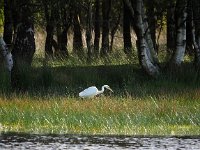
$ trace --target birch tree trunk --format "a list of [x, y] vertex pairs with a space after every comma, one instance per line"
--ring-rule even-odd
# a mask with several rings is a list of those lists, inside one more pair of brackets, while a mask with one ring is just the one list
[[157, 14], [155, 7], [156, 7], [155, 4], [155, 0], [147, 0], [147, 6], [148, 4], [147, 9], [147, 13], [146, 13], [148, 17], [147, 19], [149, 28], [148, 30], [151, 30], [149, 31], [150, 33], [154, 48], [156, 51], [157, 52], [158, 52], [156, 40], [156, 27], [157, 17], [156, 12]]
[[26, 63], [27, 65], [31, 66], [32, 61], [34, 53], [35, 53], [35, 44], [34, 31], [33, 24], [29, 22], [30, 23], [26, 22], [28, 23], [24, 23], [20, 24], [17, 30], [17, 35], [13, 50], [12, 51], [13, 56], [15, 60], [15, 61], [20, 62]]
[[7, 70], [10, 72], [11, 72], [13, 65], [13, 61], [11, 52], [9, 52], [8, 48], [2, 37], [0, 37], [0, 50], [5, 61]]
[[155, 77], [158, 75], [159, 75], [159, 69], [157, 56], [154, 48], [150, 33], [148, 27], [148, 25], [145, 13], [143, 4], [143, 0], [135, 0], [134, 3], [135, 1], [134, 5], [135, 7], [133, 8], [129, 0], [124, 0], [128, 8], [129, 8], [135, 23], [135, 27], [134, 29], [136, 33], [137, 37], [137, 44], [139, 59], [140, 63], [142, 67], [147, 73], [149, 75]]
[[177, 0], [175, 15], [176, 15], [176, 47], [173, 55], [172, 58], [171, 62], [173, 67], [180, 66], [184, 59], [184, 57], [186, 46], [186, 26], [187, 10], [187, 0]]
[[19, 9], [20, 11], [18, 12], [20, 17], [19, 20], [20, 24], [19, 22], [17, 29], [17, 33], [14, 45], [12, 52], [14, 65], [12, 70], [11, 79], [12, 87], [13, 89], [23, 91], [27, 89], [28, 87], [28, 85], [25, 86], [24, 82], [25, 78], [29, 78], [24, 76], [25, 74], [24, 70], [25, 71], [27, 71], [30, 69], [34, 53], [35, 53], [35, 45], [34, 30], [32, 14], [30, 3], [30, 1], [26, 1], [26, 3], [23, 3]]
[[158, 65], [158, 61], [157, 52], [155, 50], [154, 44], [152, 38], [150, 28], [148, 23], [148, 19], [145, 11], [145, 7], [143, 3], [143, 0], [141, 0], [141, 15], [144, 27], [144, 35], [149, 48], [149, 51], [147, 51], [148, 56], [151, 61], [154, 65]]

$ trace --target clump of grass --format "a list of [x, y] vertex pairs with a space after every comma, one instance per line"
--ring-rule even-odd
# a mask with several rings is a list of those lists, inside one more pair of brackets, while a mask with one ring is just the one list
[[[48, 63], [46, 64], [52, 67], [61, 67], [65, 66], [67, 67], [86, 66], [91, 66], [110, 65], [115, 65], [134, 64], [138, 64], [138, 60], [136, 51], [134, 51], [130, 56], [126, 55], [122, 49], [118, 50], [115, 50], [107, 56], [103, 57], [100, 57], [100, 56], [97, 58], [94, 56], [91, 57], [91, 61], [90, 59], [89, 61], [86, 55], [87, 54], [83, 54], [82, 58], [79, 58], [76, 54], [72, 53], [66, 58], [62, 58], [56, 57], [49, 59]], [[33, 66], [35, 67], [39, 67], [43, 66], [43, 61], [44, 57], [43, 54], [35, 54], [33, 61]]]

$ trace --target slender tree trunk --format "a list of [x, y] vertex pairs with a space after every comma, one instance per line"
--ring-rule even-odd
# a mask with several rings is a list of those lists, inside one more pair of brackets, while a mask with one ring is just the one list
[[71, 17], [67, 15], [67, 9], [68, 1], [63, 2], [61, 1], [57, 1], [57, 7], [58, 9], [56, 14], [55, 15], [57, 26], [56, 24], [57, 37], [57, 41], [58, 49], [59, 50], [55, 51], [55, 53], [58, 58], [66, 58], [69, 54], [68, 55], [67, 44], [67, 33], [69, 28], [71, 24]]
[[13, 26], [12, 11], [12, 1], [10, 0], [4, 0], [4, 30], [3, 37], [6, 44], [7, 44], [8, 48], [11, 47], [13, 34]]
[[113, 48], [114, 38], [116, 33], [118, 29], [119, 23], [120, 25], [121, 15], [121, 10], [120, 10], [118, 15], [117, 16], [116, 21], [114, 21], [114, 25], [112, 25], [111, 30], [111, 38], [109, 51], [112, 52]]
[[83, 47], [82, 34], [80, 22], [78, 13], [77, 12], [76, 10], [73, 17], [73, 30], [74, 34], [73, 41], [73, 49], [74, 53], [78, 55], [79, 57], [83, 56]]
[[88, 5], [87, 8], [87, 20], [86, 35], [86, 40], [88, 52], [87, 51], [88, 60], [91, 61], [92, 53], [92, 45], [91, 41], [92, 37], [92, 4], [90, 0], [87, 5]]
[[186, 26], [187, 10], [187, 0], [177, 0], [176, 9], [176, 50], [175, 50], [171, 60], [172, 66], [180, 66], [183, 61], [186, 47]]
[[6, 63], [6, 67], [9, 72], [11, 72], [13, 65], [13, 61], [11, 52], [9, 51], [7, 46], [2, 37], [0, 37], [0, 50], [4, 59]]
[[123, 16], [123, 34], [124, 50], [125, 54], [130, 54], [132, 49], [131, 34], [130, 28], [131, 22], [131, 16], [130, 11], [126, 4], [124, 2], [124, 6], [123, 13], [124, 11]]
[[158, 62], [156, 56], [157, 56], [154, 49], [152, 42], [150, 33], [148, 30], [148, 24], [146, 20], [146, 17], [143, 4], [143, 0], [136, 0], [134, 4], [134, 9], [132, 6], [129, 0], [124, 0], [125, 3], [129, 9], [131, 13], [133, 20], [135, 23], [134, 29], [136, 33], [137, 37], [137, 44], [139, 59], [140, 63], [142, 67], [146, 72], [149, 75], [153, 77], [155, 77], [159, 74], [160, 70], [159, 72]]
[[57, 4], [56, 8], [58, 8], [56, 15], [55, 13], [56, 23], [56, 30], [57, 42], [56, 42], [58, 46], [57, 50], [56, 48], [55, 51], [55, 56], [58, 58], [62, 56], [60, 54], [61, 50], [61, 39], [62, 27], [62, 23], [61, 19], [62, 21], [61, 17], [62, 13], [61, 15], [61, 7], [59, 5], [59, 1], [57, 1], [56, 4]]
[[65, 57], [69, 56], [68, 50], [67, 47], [68, 39], [67, 34], [71, 24], [71, 18], [70, 16], [67, 20], [67, 13], [66, 11], [68, 10], [64, 9], [62, 13], [63, 15], [63, 20], [62, 18], [63, 24], [63, 29], [61, 35], [61, 46], [60, 51], [61, 49], [61, 55]]
[[[187, 38], [186, 43], [186, 54], [192, 55], [194, 51], [195, 46], [194, 48], [195, 44], [196, 46], [195, 42], [196, 44], [195, 39], [195, 31], [193, 18], [192, 5], [192, 1], [188, 1], [187, 9], [187, 13], [186, 26], [186, 40]], [[194, 36], [194, 40], [193, 38]]]
[[53, 8], [50, 6], [49, 5], [52, 5], [50, 4], [48, 5], [48, 3], [46, 0], [41, 1], [43, 2], [45, 17], [47, 23], [46, 28], [46, 32], [47, 36], [46, 34], [45, 49], [45, 58], [52, 57], [53, 57], [53, 48], [52, 50], [53, 42], [53, 34], [55, 23], [54, 24], [55, 20], [54, 19]]
[[17, 59], [14, 60], [18, 61], [22, 61], [30, 66], [32, 62], [33, 56], [35, 52], [35, 46], [34, 29], [33, 20], [31, 16], [32, 14], [29, 9], [30, 9], [28, 3], [23, 7], [21, 9], [22, 17], [21, 22], [18, 26], [17, 31], [17, 35], [16, 40], [14, 44], [14, 47], [12, 53], [13, 53], [13, 57]]
[[30, 68], [31, 66], [32, 61], [34, 53], [35, 53], [35, 45], [34, 30], [32, 14], [31, 10], [30, 1], [26, 1], [28, 2], [22, 4], [19, 9], [21, 11], [19, 11], [21, 18], [19, 19], [20, 21], [20, 23], [17, 28], [17, 33], [16, 38], [12, 52], [14, 64], [12, 71], [11, 78], [12, 86], [14, 89], [21, 90], [25, 90], [29, 87], [25, 87], [25, 85], [23, 85], [24, 76], [24, 72], [21, 71], [25, 69], [23, 68]]
[[102, 30], [102, 41], [101, 56], [106, 56], [108, 54], [109, 50], [109, 25], [110, 27], [109, 19], [111, 7], [111, 0], [103, 0], [102, 3], [102, 15], [103, 19]]
[[155, 50], [153, 41], [151, 35], [150, 29], [149, 27], [148, 20], [144, 7], [145, 9], [143, 2], [143, 0], [141, 0], [142, 9], [141, 10], [141, 16], [143, 21], [144, 29], [145, 32], [144, 33], [145, 39], [149, 48], [149, 51], [147, 51], [147, 54], [152, 63], [156, 66], [159, 64], [156, 50]]
[[95, 0], [95, 18], [94, 22], [95, 20], [94, 25], [94, 30], [95, 34], [94, 41], [94, 52], [96, 57], [100, 56], [99, 55], [99, 49], [100, 35], [100, 13], [99, 15], [100, 7], [100, 0]]
[[150, 36], [149, 32], [146, 30], [148, 30], [148, 26], [147, 22], [144, 22], [144, 17], [145, 19], [144, 12], [143, 1], [141, 0], [137, 0], [136, 9], [137, 13], [136, 16], [137, 22], [136, 20], [136, 25], [138, 29], [138, 36], [137, 34], [138, 40], [138, 44], [139, 54], [140, 62], [142, 66], [147, 73], [152, 76], [157, 76], [159, 73], [159, 68], [157, 65], [157, 60], [155, 63], [154, 54], [154, 49]]
[[156, 51], [157, 53], [158, 51], [156, 41], [156, 24], [157, 18], [155, 8], [155, 0], [150, 1], [148, 0], [147, 3], [148, 4], [147, 9], [148, 22], [149, 26], [150, 33], [154, 48]]
[[60, 43], [61, 41], [60, 53], [61, 57], [65, 57], [69, 56], [68, 50], [67, 47], [68, 37], [67, 36], [68, 30], [69, 28], [65, 26], [64, 28], [63, 26], [63, 30], [61, 34], [61, 39]]
[[53, 48], [52, 50], [53, 42], [53, 35], [54, 27], [51, 23], [47, 23], [46, 29], [47, 37], [46, 35], [45, 50], [45, 58], [52, 57], [53, 57]]
[[169, 5], [167, 9], [167, 48], [168, 54], [174, 51], [175, 51], [175, 3], [171, 1], [169, 1]]

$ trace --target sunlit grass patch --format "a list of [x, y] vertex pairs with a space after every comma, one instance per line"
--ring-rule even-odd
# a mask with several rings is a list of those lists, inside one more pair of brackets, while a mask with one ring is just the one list
[[199, 124], [200, 120], [199, 99], [191, 101], [180, 99], [177, 97], [166, 99], [147, 97], [146, 99], [134, 98], [123, 98], [102, 96], [95, 99], [88, 99], [84, 100], [76, 98], [70, 97], [54, 99], [49, 99], [48, 97], [44, 99], [25, 96], [18, 99], [16, 96], [13, 100], [0, 99], [0, 122], [2, 126], [1, 131], [23, 132], [36, 133], [58, 133], [63, 134], [67, 133], [74, 134], [112, 134], [135, 135], [198, 135], [200, 130]]

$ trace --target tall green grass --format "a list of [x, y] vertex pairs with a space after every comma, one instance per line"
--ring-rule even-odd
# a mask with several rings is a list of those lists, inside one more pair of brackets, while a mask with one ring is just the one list
[[100, 97], [95, 99], [83, 100], [73, 97], [47, 97], [42, 99], [22, 95], [21, 97], [12, 96], [9, 98], [0, 99], [0, 121], [2, 125], [1, 130], [5, 132], [21, 132], [36, 133], [83, 134], [112, 134], [135, 135], [198, 135], [200, 130], [200, 109], [199, 97], [192, 100], [188, 99], [184, 96], [170, 97], [166, 96], [154, 97], [150, 96], [142, 99], [131, 97], [127, 98], [111, 97]]

